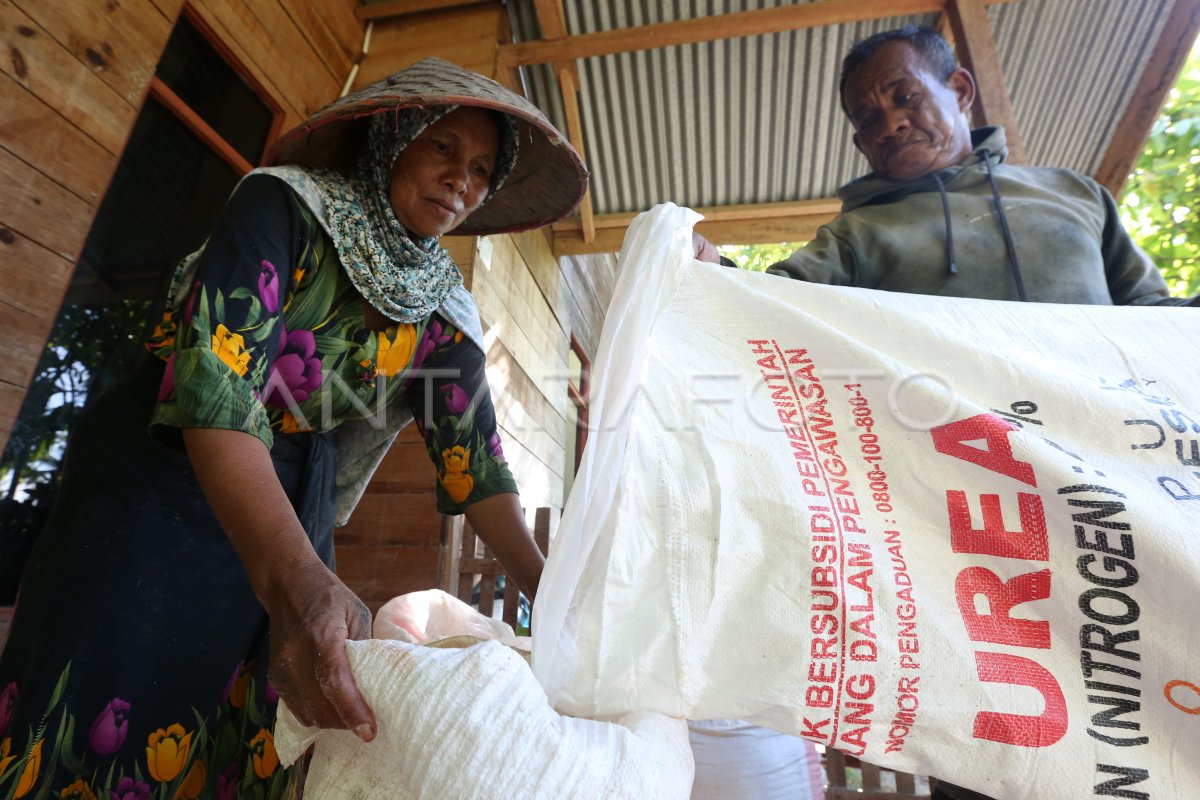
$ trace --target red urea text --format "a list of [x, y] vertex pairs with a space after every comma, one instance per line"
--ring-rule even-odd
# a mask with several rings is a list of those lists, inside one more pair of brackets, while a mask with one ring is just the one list
[[[957, 573], [954, 594], [970, 640], [981, 645], [996, 644], [1042, 651], [1052, 647], [1048, 622], [1012, 616], [1013, 609], [1024, 603], [1050, 598], [1052, 572], [1048, 569], [1033, 570], [1006, 581], [986, 566], [969, 566]], [[978, 678], [984, 682], [1027, 685], [1041, 693], [1045, 709], [1039, 716], [989, 711], [976, 713], [972, 737], [1018, 746], [1043, 747], [1057, 743], [1067, 731], [1068, 719], [1065, 697], [1055, 677], [1032, 657], [980, 648], [974, 653]], [[955, 553], [1038, 562], [1049, 561], [1049, 545], [1041, 496], [1017, 490], [1015, 497], [1019, 511], [1019, 528], [1011, 531], [1002, 516], [999, 494], [981, 494], [976, 498], [983, 522], [981, 530], [972, 527], [969, 497], [964, 490], [946, 490], [951, 547]], [[933, 428], [930, 432], [937, 452], [1008, 477], [1026, 486], [1037, 487], [1033, 465], [1015, 458], [1008, 435], [1019, 428], [994, 414], [982, 414]], [[986, 613], [978, 612], [975, 601], [978, 594], [986, 597]], [[985, 448], [967, 443], [983, 440]]]

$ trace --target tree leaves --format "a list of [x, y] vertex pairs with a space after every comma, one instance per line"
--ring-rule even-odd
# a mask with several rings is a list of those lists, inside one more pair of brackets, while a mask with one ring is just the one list
[[1200, 293], [1200, 132], [1200, 42], [1197, 42], [1149, 137], [1120, 200], [1121, 215], [1132, 236], [1154, 261], [1164, 276], [1174, 296], [1188, 296]]

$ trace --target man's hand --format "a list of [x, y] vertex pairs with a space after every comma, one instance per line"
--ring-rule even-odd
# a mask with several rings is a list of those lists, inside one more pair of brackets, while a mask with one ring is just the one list
[[719, 255], [715, 246], [703, 236], [699, 233], [693, 232], [692, 240], [693, 250], [693, 257], [697, 260], [713, 263], [720, 263]]
[[287, 572], [281, 581], [270, 586], [265, 599], [270, 619], [271, 653], [269, 674], [272, 684], [300, 723], [325, 728], [350, 729], [364, 741], [371, 741], [375, 735], [375, 724], [370, 710], [354, 682], [346, 654], [345, 641], [371, 638], [371, 615], [363, 603], [325, 566], [317, 561]]

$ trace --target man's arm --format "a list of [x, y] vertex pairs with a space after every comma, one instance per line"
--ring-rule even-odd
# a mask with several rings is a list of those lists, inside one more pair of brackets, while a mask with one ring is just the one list
[[832, 233], [828, 227], [822, 225], [814, 239], [782, 261], [768, 268], [766, 273], [804, 281], [839, 286], [860, 286], [858, 265], [852, 250], [844, 241]]

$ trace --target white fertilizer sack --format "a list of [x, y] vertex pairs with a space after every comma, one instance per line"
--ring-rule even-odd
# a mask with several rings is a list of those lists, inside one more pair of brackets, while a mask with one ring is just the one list
[[533, 619], [533, 668], [557, 711], [609, 719], [640, 709], [683, 718], [739, 718], [795, 734], [899, 770], [934, 774], [1004, 800], [1200, 797], [1200, 459], [1200, 310], [1061, 306], [926, 297], [820, 286], [691, 261], [689, 210], [664, 205], [634, 221], [621, 256], [622, 270], [595, 362], [590, 437], [540, 589]]

